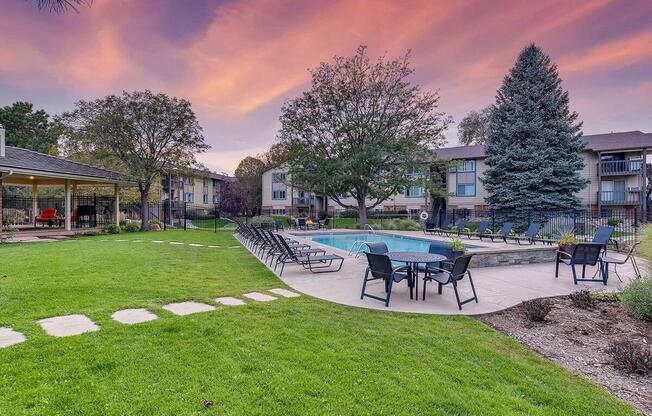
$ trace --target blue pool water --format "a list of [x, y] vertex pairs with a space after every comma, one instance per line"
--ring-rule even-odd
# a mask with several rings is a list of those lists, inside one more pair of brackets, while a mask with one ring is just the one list
[[[346, 251], [350, 250], [355, 241], [378, 242], [383, 242], [387, 244], [389, 251], [401, 251], [424, 252], [428, 252], [430, 244], [429, 241], [413, 238], [382, 234], [360, 233], [348, 234], [314, 234], [311, 236], [313, 241]], [[466, 244], [467, 248], [473, 246]]]

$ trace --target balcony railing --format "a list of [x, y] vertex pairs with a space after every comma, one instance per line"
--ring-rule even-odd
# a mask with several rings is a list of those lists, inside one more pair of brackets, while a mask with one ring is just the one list
[[639, 205], [641, 201], [641, 191], [598, 191], [598, 197], [601, 205]]
[[309, 206], [313, 204], [314, 199], [310, 197], [297, 197], [299, 198], [294, 198], [294, 205], [297, 206]]
[[599, 162], [598, 167], [599, 171], [602, 176], [615, 175], [629, 175], [640, 174], [642, 166], [642, 162], [639, 160], [616, 160], [612, 161], [603, 161]]

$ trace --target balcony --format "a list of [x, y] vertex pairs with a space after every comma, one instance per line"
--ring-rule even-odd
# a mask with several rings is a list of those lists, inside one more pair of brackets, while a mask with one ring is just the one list
[[640, 160], [615, 160], [611, 161], [602, 161], [598, 163], [598, 171], [600, 172], [600, 176], [609, 176], [632, 175], [638, 175], [641, 173], [642, 163]]
[[598, 191], [598, 197], [600, 204], [605, 206], [612, 205], [629, 205], [631, 206], [640, 205], [641, 201], [641, 191]]
[[305, 207], [311, 206], [315, 198], [311, 197], [299, 197], [293, 199], [294, 206], [300, 207], [303, 206], [307, 206]]

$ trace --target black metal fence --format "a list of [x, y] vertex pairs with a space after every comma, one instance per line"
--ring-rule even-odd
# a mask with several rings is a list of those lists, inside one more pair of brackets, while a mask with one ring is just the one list
[[517, 232], [523, 232], [531, 223], [539, 223], [543, 224], [542, 233], [546, 238], [557, 238], [561, 233], [572, 232], [579, 240], [590, 240], [598, 226], [614, 226], [613, 238], [622, 241], [631, 241], [636, 239], [642, 225], [639, 214], [636, 209], [629, 211], [616, 211], [608, 212], [589, 209], [579, 210], [553, 211], [509, 210], [510, 211], [487, 210], [452, 209], [447, 214], [452, 224], [462, 219], [468, 220], [467, 227], [471, 229], [476, 228], [481, 221], [489, 221], [491, 230], [499, 228], [506, 222], [515, 222]]
[[[215, 205], [208, 205], [194, 204], [177, 201], [168, 202], [168, 200], [160, 203], [150, 203], [148, 208], [149, 212], [149, 219], [150, 223], [156, 223], [165, 229], [171, 228], [216, 231], [229, 226], [232, 222], [220, 214], [219, 208]], [[140, 204], [120, 204], [121, 218], [121, 222], [135, 221], [142, 222], [142, 210]]]

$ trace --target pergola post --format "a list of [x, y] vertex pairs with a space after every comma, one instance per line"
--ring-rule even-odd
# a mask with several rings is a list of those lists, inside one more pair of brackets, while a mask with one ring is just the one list
[[36, 218], [38, 215], [38, 186], [36, 181], [32, 185], [32, 210], [31, 223], [34, 223]]
[[65, 185], [65, 211], [64, 215], [65, 231], [71, 231], [72, 226], [71, 221], [71, 211], [72, 213], [71, 206], [72, 202], [71, 193], [71, 180], [66, 178]]
[[119, 191], [119, 185], [115, 183], [114, 188], [114, 194], [115, 200], [114, 198], [115, 207], [114, 205], [115, 220], [115, 224], [120, 227], [120, 212]]

